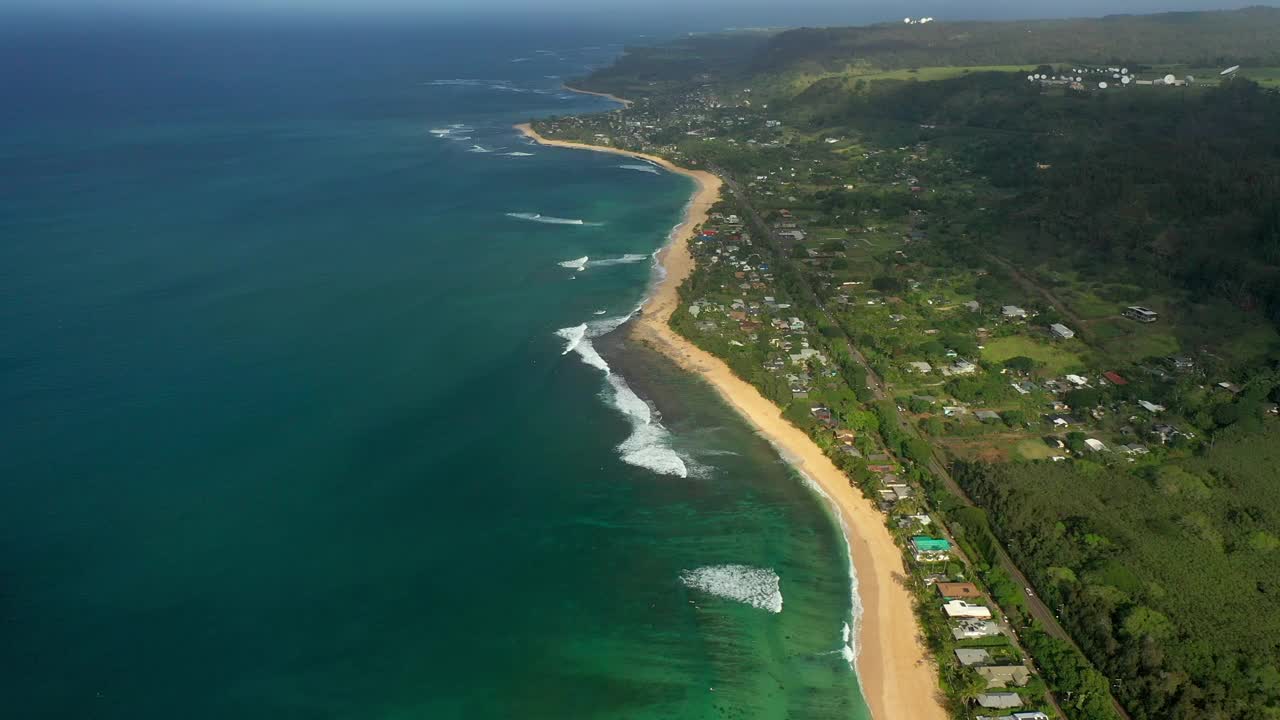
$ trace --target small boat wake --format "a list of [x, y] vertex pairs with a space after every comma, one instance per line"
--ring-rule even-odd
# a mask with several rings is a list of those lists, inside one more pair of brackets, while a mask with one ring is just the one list
[[583, 226], [599, 226], [604, 223], [587, 222], [581, 219], [574, 219], [546, 216], [536, 213], [506, 213], [507, 216], [516, 219], [549, 224]]
[[645, 164], [623, 164], [618, 166], [618, 168], [642, 172], [657, 175], [661, 174], [661, 172], [656, 166]]

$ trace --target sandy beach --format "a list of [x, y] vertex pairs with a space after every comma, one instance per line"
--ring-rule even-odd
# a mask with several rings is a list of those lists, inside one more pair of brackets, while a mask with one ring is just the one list
[[934, 667], [923, 645], [912, 607], [913, 598], [901, 582], [906, 573], [901, 553], [885, 526], [883, 516], [850, 485], [847, 478], [806, 434], [782, 418], [780, 409], [749, 384], [734, 375], [726, 364], [672, 331], [668, 322], [679, 303], [677, 289], [695, 268], [688, 244], [696, 228], [706, 221], [711, 206], [719, 199], [721, 180], [709, 172], [683, 169], [659, 157], [614, 148], [545, 139], [526, 124], [515, 127], [540, 144], [619, 154], [640, 158], [694, 179], [698, 186], [683, 220], [658, 258], [667, 272], [630, 328], [634, 338], [651, 346], [687, 370], [699, 374], [798, 469], [816, 482], [833, 502], [849, 539], [863, 613], [857, 639], [857, 672], [871, 711], [875, 720], [946, 720], [947, 715], [938, 701], [939, 691]]
[[633, 104], [633, 101], [607, 93], [579, 89], [566, 85], [562, 85], [563, 89], [575, 93], [603, 97], [621, 104], [625, 107]]

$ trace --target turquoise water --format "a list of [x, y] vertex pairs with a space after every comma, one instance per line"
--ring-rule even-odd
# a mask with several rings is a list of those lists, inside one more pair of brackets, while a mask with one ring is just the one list
[[[157, 29], [35, 35], [8, 46], [29, 68], [0, 115], [0, 405], [5, 419], [0, 464], [0, 615], [4, 620], [0, 684], [10, 718], [805, 718], [866, 716], [841, 634], [852, 613], [845, 544], [824, 505], [710, 390], [610, 329], [639, 303], [651, 278], [650, 254], [664, 242], [691, 190], [685, 178], [630, 169], [618, 157], [527, 146], [509, 126], [530, 116], [608, 108], [604, 100], [560, 93], [557, 79], [609, 60], [625, 37], [556, 29], [324, 27]], [[560, 265], [587, 255], [583, 269]]]

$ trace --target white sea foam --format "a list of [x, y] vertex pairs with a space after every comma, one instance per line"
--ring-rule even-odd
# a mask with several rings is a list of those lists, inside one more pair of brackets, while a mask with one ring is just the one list
[[686, 586], [774, 613], [781, 613], [783, 605], [779, 576], [772, 569], [735, 564], [726, 564], [701, 567], [681, 572], [680, 579]]
[[605, 258], [592, 261], [592, 266], [606, 266], [624, 264], [630, 264], [643, 261], [651, 257], [646, 254], [626, 254], [622, 256], [614, 258]]
[[490, 153], [494, 150], [489, 149], [475, 143], [467, 152], [478, 153]]
[[597, 310], [592, 314], [597, 315], [604, 315], [607, 311], [603, 309], [599, 309], [601, 310]]
[[589, 223], [581, 219], [572, 219], [546, 216], [536, 213], [530, 213], [519, 212], [515, 213], [506, 213], [507, 217], [535, 222], [551, 224], [582, 226], [598, 226], [602, 223]]
[[437, 137], [441, 137], [442, 138], [450, 135], [455, 131], [451, 128], [438, 128], [429, 130], [429, 133]]
[[842, 646], [840, 652], [852, 668], [859, 652], [859, 648], [857, 644], [863, 612], [859, 591], [858, 578], [854, 563], [851, 543], [841, 510], [832, 497], [815, 481], [801, 470], [780, 447], [774, 445], [775, 450], [795, 471], [806, 485], [820, 496], [828, 503], [845, 544], [850, 580], [850, 619], [843, 625], [842, 636]]
[[535, 155], [535, 153], [531, 153], [518, 151], [513, 151], [501, 154], [505, 156], [518, 157], [530, 157]]
[[661, 174], [660, 170], [654, 166], [646, 164], [623, 164], [618, 166], [619, 168], [643, 172], [658, 175], [656, 174]]
[[622, 377], [615, 373], [594, 347], [591, 338], [599, 337], [613, 331], [632, 317], [634, 311], [626, 315], [601, 319], [556, 331], [556, 335], [567, 341], [563, 354], [576, 352], [586, 364], [603, 372], [607, 382], [605, 395], [631, 425], [631, 433], [617, 448], [623, 462], [659, 473], [685, 478], [690, 474], [685, 461], [670, 445], [670, 434], [662, 425], [651, 407], [633, 391]]
[[559, 266], [580, 271], [584, 269], [589, 259], [587, 255], [573, 260], [562, 261], [558, 263]]

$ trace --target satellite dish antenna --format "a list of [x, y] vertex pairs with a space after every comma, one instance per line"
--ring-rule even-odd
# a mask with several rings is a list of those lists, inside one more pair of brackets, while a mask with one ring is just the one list
[[1117, 79], [1121, 78], [1121, 74], [1119, 73], [1114, 73], [1113, 72], [1112, 77]]
[[1176, 81], [1176, 77], [1172, 74], [1168, 74], [1164, 76], [1164, 80], [1165, 84], [1172, 84]]
[[1098, 87], [1101, 89], [1106, 89], [1108, 86], [1107, 82], [1103, 81], [1102, 81], [1098, 83]]
[[1029, 75], [1025, 78], [1029, 81], [1034, 81], [1035, 79], [1033, 75]]
[[1121, 78], [1122, 84], [1126, 84], [1126, 85], [1130, 83], [1132, 79], [1130, 76], [1125, 76]]
[[1121, 71], [1121, 73], [1126, 74], [1128, 74], [1128, 69], [1126, 68], [1122, 68]]
[[1238, 71], [1241, 65], [1234, 65], [1220, 72], [1221, 76], [1233, 75], [1237, 71]]
[[907, 17], [909, 18], [904, 18], [903, 21], [906, 24], [910, 24], [911, 22], [911, 18]]
[[1074, 79], [1078, 82], [1082, 82], [1083, 79], [1082, 76], [1078, 76]]

